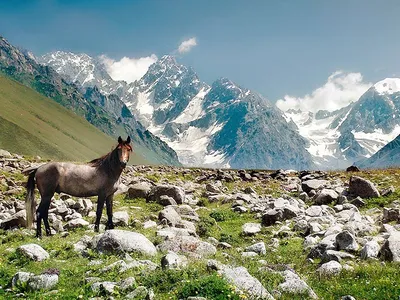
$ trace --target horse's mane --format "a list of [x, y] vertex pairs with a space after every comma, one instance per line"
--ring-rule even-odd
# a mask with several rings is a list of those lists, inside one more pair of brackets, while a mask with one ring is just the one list
[[93, 160], [88, 162], [87, 164], [93, 167], [99, 168], [100, 167], [104, 165], [110, 165], [110, 161], [113, 154], [115, 150], [114, 148], [113, 150], [106, 154], [98, 158], [94, 159]]

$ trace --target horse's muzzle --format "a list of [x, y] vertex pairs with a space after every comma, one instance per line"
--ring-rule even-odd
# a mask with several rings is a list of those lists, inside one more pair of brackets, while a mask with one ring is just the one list
[[127, 164], [126, 162], [120, 162], [120, 164], [121, 168], [125, 168]]

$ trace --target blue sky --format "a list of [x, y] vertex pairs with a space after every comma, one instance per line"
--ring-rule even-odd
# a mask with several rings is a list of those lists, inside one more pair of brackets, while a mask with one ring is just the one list
[[[30, 50], [37, 55], [56, 50], [83, 52], [96, 56], [103, 54], [116, 61], [124, 57], [135, 59], [155, 55], [159, 58], [164, 54], [177, 53], [179, 62], [193, 67], [201, 79], [209, 83], [222, 76], [227, 77], [241, 85], [259, 92], [273, 102], [288, 95], [301, 101], [308, 96], [312, 98], [318, 88], [323, 88], [338, 76], [340, 80], [354, 80], [347, 88], [366, 88], [372, 83], [387, 77], [400, 76], [400, 1], [341, 0], [329, 1], [312, 0], [238, 1], [153, 0], [143, 1], [86, 1], [21, 1], [0, 1], [0, 34], [14, 44]], [[176, 50], [181, 42], [195, 37], [197, 45], [184, 54], [179, 54]], [[359, 74], [359, 77], [346, 78], [348, 73]], [[319, 97], [313, 101], [325, 101]], [[335, 88], [345, 89], [340, 84]]]

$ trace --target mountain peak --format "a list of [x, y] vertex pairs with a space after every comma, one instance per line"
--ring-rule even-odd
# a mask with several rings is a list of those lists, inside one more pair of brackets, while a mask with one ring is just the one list
[[175, 57], [171, 55], [163, 55], [159, 61], [160, 64], [173, 65], [178, 65], [178, 64]]
[[380, 94], [392, 94], [398, 92], [400, 92], [400, 78], [387, 78], [378, 82], [374, 85], [375, 90]]

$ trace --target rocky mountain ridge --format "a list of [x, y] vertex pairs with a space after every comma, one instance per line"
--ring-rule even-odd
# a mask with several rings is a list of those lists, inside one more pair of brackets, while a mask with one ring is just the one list
[[[99, 61], [84, 55], [85, 59], [91, 62], [78, 67], [74, 53], [57, 52], [41, 57], [42, 61], [55, 67], [64, 75], [75, 79], [84, 87], [99, 84], [99, 90], [106, 94], [115, 93], [123, 100], [131, 111], [146, 128], [166, 142], [176, 151], [182, 163], [189, 166], [203, 166], [243, 168], [254, 168], [257, 164], [261, 168], [275, 168], [284, 167], [297, 169], [306, 168], [333, 169], [343, 169], [357, 161], [370, 157], [400, 133], [399, 92], [398, 88], [400, 79], [388, 78], [377, 83], [372, 87], [357, 101], [336, 111], [320, 111], [315, 113], [290, 110], [283, 113], [261, 96], [232, 82], [226, 78], [220, 78], [210, 86], [200, 80], [194, 70], [178, 63], [174, 57], [166, 55], [149, 67], [148, 71], [139, 81], [129, 84], [122, 81], [114, 82], [107, 76], [100, 75], [104, 69]], [[111, 85], [119, 87], [110, 90]], [[283, 117], [288, 122], [284, 125]]]
[[[120, 99], [114, 97], [102, 98], [92, 91], [87, 93], [93, 99], [86, 99], [78, 87], [74, 84], [69, 82], [57, 73], [53, 68], [39, 64], [33, 56], [27, 52], [22, 52], [12, 45], [5, 39], [0, 36], [0, 72], [52, 99], [83, 117], [104, 132], [113, 136], [120, 135], [124, 132], [129, 135], [137, 146], [136, 150], [148, 158], [150, 162], [158, 163], [179, 164], [176, 153], [157, 137], [153, 135], [139, 124]], [[112, 115], [110, 115], [109, 107], [113, 108]], [[108, 101], [97, 101], [101, 99]]]
[[[185, 66], [178, 64], [174, 57], [166, 55], [149, 67], [148, 71], [141, 79], [124, 89], [125, 94], [120, 96], [130, 110], [147, 129], [169, 144], [177, 153], [181, 162], [189, 166], [204, 166], [242, 168], [276, 168], [280, 167], [300, 169], [313, 167], [311, 157], [305, 149], [306, 141], [296, 133], [294, 126], [286, 123], [279, 110], [258, 94], [239, 86], [226, 78], [221, 78], [217, 80], [210, 86], [200, 80], [194, 70]], [[78, 70], [71, 74], [73, 69], [68, 64], [69, 59], [61, 59], [62, 63], [51, 59], [47, 62], [55, 67], [61, 66], [60, 72], [71, 78], [80, 78], [77, 74]], [[80, 80], [82, 86], [97, 83], [86, 80], [85, 74]], [[47, 57], [54, 57], [50, 53]], [[45, 62], [45, 57], [41, 60]]]

